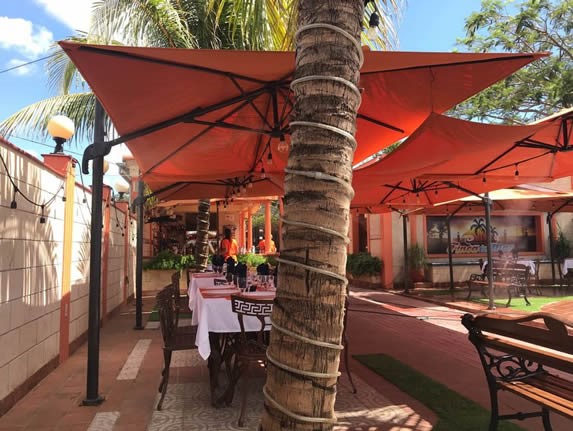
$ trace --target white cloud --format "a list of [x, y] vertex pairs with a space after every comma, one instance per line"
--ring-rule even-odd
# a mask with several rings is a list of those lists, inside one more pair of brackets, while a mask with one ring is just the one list
[[3, 31], [0, 31], [0, 48], [14, 50], [29, 59], [34, 59], [47, 52], [53, 40], [53, 34], [43, 26], [34, 26], [32, 22], [19, 18], [9, 18], [4, 16], [0, 16], [0, 27]]
[[[15, 69], [10, 72], [12, 73], [21, 76], [29, 75], [31, 74], [36, 70], [35, 65], [31, 64], [30, 65], [22, 66]], [[7, 68], [10, 68], [24, 64], [26, 61], [19, 59], [11, 59], [7, 64]]]
[[93, 0], [35, 0], [36, 3], [48, 14], [74, 31], [78, 30], [87, 32], [89, 29], [90, 18]]

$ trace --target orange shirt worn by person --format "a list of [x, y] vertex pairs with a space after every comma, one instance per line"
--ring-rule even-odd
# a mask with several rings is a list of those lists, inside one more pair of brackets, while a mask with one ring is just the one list
[[276, 253], [276, 247], [275, 243], [273, 239], [270, 239], [270, 246], [267, 248], [265, 245], [265, 241], [264, 239], [260, 241], [258, 245], [259, 251], [260, 254], [270, 253], [268, 254]]
[[227, 257], [232, 257], [236, 262], [237, 260], [238, 248], [238, 244], [236, 240], [233, 238], [229, 239], [225, 238], [221, 241], [221, 253], [226, 261]]

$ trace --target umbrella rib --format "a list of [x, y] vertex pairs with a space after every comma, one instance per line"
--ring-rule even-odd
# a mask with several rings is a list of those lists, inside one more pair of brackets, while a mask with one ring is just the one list
[[[477, 170], [473, 175], [477, 175], [483, 172], [485, 173], [487, 168], [492, 165], [499, 160], [512, 151], [517, 147], [517, 143], [511, 146], [511, 147], [504, 151], [499, 155], [482, 167]], [[514, 164], [516, 163], [511, 163]]]
[[203, 66], [182, 63], [170, 60], [152, 58], [142, 55], [109, 50], [91, 46], [80, 46], [78, 50], [93, 52], [97, 54], [123, 58], [136, 61], [140, 61], [164, 65], [187, 69], [233, 78], [252, 82], [260, 84], [266, 84], [272, 82], [251, 77], [227, 71], [223, 71]]
[[521, 160], [517, 162], [513, 162], [505, 165], [494, 168], [490, 170], [485, 170], [482, 172], [487, 173], [494, 172], [498, 170], [512, 166], [522, 164], [545, 156], [548, 154], [552, 154], [556, 152], [554, 151], [547, 151], [547, 152], [540, 154], [524, 159]]
[[259, 134], [268, 135], [273, 135], [273, 130], [260, 129], [252, 128], [235, 124], [227, 123], [223, 121], [216, 121], [210, 122], [212, 121], [198, 120], [193, 120], [192, 123], [195, 124], [203, 125], [222, 128], [235, 130], [242, 131]]
[[391, 189], [382, 199], [379, 203], [380, 204], [384, 204], [389, 197], [397, 190], [401, 190], [405, 191], [409, 193], [411, 191], [399, 185], [402, 183], [401, 181], [395, 185], [385, 184], [384, 183], [384, 187], [387, 187]]
[[[263, 122], [270, 128], [274, 129], [277, 125], [277, 122], [273, 125], [268, 121], [267, 116], [262, 113], [257, 106], [253, 103], [251, 99], [248, 99], [250, 105], [255, 111]], [[276, 96], [277, 89], [285, 88], [284, 81], [279, 81], [275, 84], [270, 84], [264, 87], [269, 91], [267, 91], [273, 99]], [[243, 95], [244, 91], [238, 82], [233, 78], [232, 81], [239, 91], [240, 91]], [[276, 100], [273, 100], [273, 104], [276, 104]]]
[[133, 132], [130, 132], [108, 142], [112, 146], [132, 140], [177, 124], [183, 122], [192, 122], [193, 117], [201, 116], [214, 111], [234, 104], [245, 100], [251, 97], [255, 97], [265, 92], [267, 87], [263, 87], [249, 93], [228, 99], [222, 102], [216, 103], [206, 108], [196, 108], [184, 114], [154, 124], [140, 129]]
[[372, 123], [391, 130], [401, 133], [405, 133], [405, 131], [404, 130], [394, 126], [378, 120], [368, 116], [364, 114], [358, 113], [357, 117], [363, 119]]
[[[170, 153], [165, 157], [155, 164], [142, 175], [143, 176], [147, 175], [160, 165], [171, 158], [178, 152], [187, 146], [191, 144], [216, 126], [209, 126], [203, 130], [183, 144]], [[220, 120], [221, 121], [237, 112], [239, 110], [243, 108], [249, 102], [243, 101], [243, 103], [238, 106], [222, 117]]]
[[361, 75], [363, 76], [381, 73], [397, 72], [404, 71], [421, 69], [426, 68], [432, 69], [433, 68], [437, 68], [453, 66], [474, 64], [483, 63], [503, 61], [518, 59], [524, 59], [533, 58], [534, 59], [538, 56], [531, 54], [522, 54], [524, 55], [519, 55], [499, 57], [487, 59], [473, 60], [467, 60], [455, 62], [444, 63], [432, 65], [425, 64], [386, 70], [376, 70], [368, 72], [362, 72]]
[[517, 147], [525, 148], [540, 149], [545, 149], [553, 151], [553, 152], [558, 151], [558, 147], [554, 145], [538, 141], [528, 138], [517, 143]]

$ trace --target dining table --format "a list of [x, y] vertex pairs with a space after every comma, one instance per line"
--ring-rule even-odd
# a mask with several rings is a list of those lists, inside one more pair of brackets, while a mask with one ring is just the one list
[[[228, 393], [222, 397], [217, 397], [216, 392], [219, 370], [226, 357], [229, 348], [233, 343], [233, 337], [240, 333], [241, 329], [237, 315], [232, 309], [231, 295], [240, 295], [259, 299], [274, 300], [276, 292], [273, 285], [268, 284], [256, 286], [257, 290], [252, 292], [242, 291], [232, 283], [219, 284], [215, 285], [215, 280], [224, 280], [220, 273], [212, 276], [192, 274], [188, 288], [189, 308], [192, 312], [192, 324], [197, 326], [195, 343], [199, 354], [203, 359], [208, 360], [210, 379], [212, 404], [219, 407], [223, 401], [228, 403]], [[257, 331], [260, 327], [260, 322], [256, 317], [244, 316], [245, 331]], [[248, 286], [254, 285], [255, 280], [249, 280]], [[270, 320], [267, 324], [270, 331]]]
[[572, 270], [573, 272], [573, 258], [565, 258], [561, 266], [562, 275], [565, 276], [568, 274], [569, 270]]

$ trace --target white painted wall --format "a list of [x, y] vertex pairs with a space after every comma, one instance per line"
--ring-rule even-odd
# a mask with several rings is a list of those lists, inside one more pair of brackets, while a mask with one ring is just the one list
[[[7, 168], [0, 162], [0, 402], [43, 366], [59, 355], [60, 312], [64, 223], [63, 178], [33, 157], [0, 139], [0, 154]], [[88, 288], [90, 249], [91, 194], [77, 183], [74, 198], [74, 216], [72, 240], [72, 255], [70, 304], [70, 343], [88, 330]], [[116, 226], [114, 212], [112, 216], [108, 270], [107, 311], [111, 311], [123, 302], [124, 256], [123, 228], [124, 214], [118, 210], [121, 228]], [[129, 234], [128, 263], [130, 280], [134, 280], [135, 263], [135, 221]], [[11, 209], [10, 205], [14, 195], [14, 188], [9, 177], [10, 175], [20, 191], [33, 202], [45, 205], [46, 224], [40, 224], [41, 209], [26, 200], [20, 195], [16, 195], [17, 209]]]

